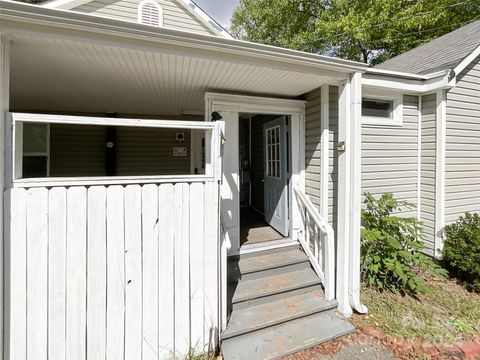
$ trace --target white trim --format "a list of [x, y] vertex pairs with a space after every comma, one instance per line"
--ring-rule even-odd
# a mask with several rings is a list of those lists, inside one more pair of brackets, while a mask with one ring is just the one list
[[191, 0], [175, 0], [199, 20], [203, 24], [209, 29], [216, 35], [230, 39], [234, 39], [222, 26]]
[[344, 78], [346, 74], [355, 71], [365, 71], [368, 65], [356, 62], [272, 46], [214, 36], [188, 32], [171, 29], [146, 26], [133, 22], [127, 22], [115, 19], [95, 17], [91, 15], [48, 8], [12, 1], [3, 0], [0, 16], [3, 31], [21, 32], [21, 33], [59, 37], [66, 39], [78, 40], [110, 46], [147, 49], [153, 52], [172, 53], [189, 56], [197, 56], [205, 58], [250, 64], [314, 74], [318, 74], [319, 69], [329, 71], [328, 77]]
[[104, 117], [70, 116], [72, 115], [55, 115], [28, 113], [12, 113], [12, 121], [17, 122], [48, 123], [82, 125], [116, 126], [140, 127], [157, 128], [182, 129], [212, 130], [215, 128], [215, 124], [202, 121], [185, 121], [171, 120], [149, 119], [110, 118]]
[[454, 74], [451, 70], [435, 73], [435, 77], [399, 77], [388, 73], [382, 74], [383, 73], [373, 72], [369, 68], [362, 78], [362, 84], [367, 88], [402, 91], [406, 93], [414, 94], [418, 94], [432, 92], [441, 89], [448, 89], [455, 86], [455, 78]]
[[328, 223], [329, 219], [329, 157], [329, 137], [330, 133], [329, 126], [329, 85], [323, 85], [321, 88], [321, 119], [320, 117], [321, 125], [321, 157], [320, 180], [320, 214]]
[[421, 172], [422, 150], [422, 95], [418, 95], [417, 119], [417, 219], [421, 221]]
[[465, 58], [455, 67], [454, 71], [457, 77], [470, 63], [472, 63], [479, 55], [480, 57], [480, 45], [471, 53]]
[[446, 149], [446, 91], [441, 90], [436, 93], [436, 149], [435, 172], [435, 238], [434, 257], [441, 257], [440, 253], [443, 248], [444, 241], [443, 236], [443, 229], [445, 225], [445, 171]]
[[361, 303], [360, 299], [361, 281], [360, 277], [361, 229], [362, 187], [362, 123], [361, 118], [362, 96], [361, 73], [356, 73], [352, 75], [350, 97], [350, 117], [347, 126], [351, 126], [350, 137], [351, 143], [347, 149], [350, 153], [350, 181], [351, 191], [350, 189], [349, 226], [350, 230], [349, 243], [349, 289], [348, 293], [351, 307], [359, 313], [364, 314], [368, 312], [367, 307]]
[[[11, 163], [7, 157], [9, 151], [5, 149], [8, 145], [12, 146], [12, 142], [6, 135], [11, 133], [11, 126], [8, 132], [6, 127], [9, 108], [10, 86], [10, 39], [0, 33], [0, 136], [1, 142], [5, 144], [0, 151], [0, 227], [2, 230], [0, 232], [0, 300], [2, 308], [0, 312], [0, 357], [7, 359], [11, 358], [10, 349], [10, 343], [16, 340], [10, 337], [9, 327], [10, 329], [10, 301], [16, 301], [16, 299], [10, 299], [8, 276], [4, 278], [4, 263], [6, 268], [5, 270], [8, 271], [9, 262], [4, 262], [6, 252], [9, 248], [4, 248], [4, 221], [4, 209], [10, 209], [10, 204], [4, 204], [4, 192], [5, 186], [10, 180], [8, 174], [12, 175]], [[7, 211], [7, 222], [10, 217]]]
[[350, 128], [351, 110], [351, 82], [349, 78], [345, 83], [340, 84], [339, 89], [338, 122], [338, 143], [344, 142], [345, 146], [345, 150], [339, 150], [338, 157], [338, 189], [337, 220], [337, 278], [336, 282], [337, 288], [336, 297], [339, 304], [339, 310], [343, 315], [348, 317], [352, 315], [353, 311], [350, 303], [348, 290], [349, 284], [349, 273], [350, 249], [349, 245], [350, 235], [350, 209], [351, 173], [350, 160], [351, 152], [349, 148], [351, 144]]
[[[364, 95], [362, 99], [365, 98], [371, 100], [383, 100], [392, 101], [393, 105], [392, 113], [392, 117], [388, 118], [371, 116], [361, 116], [361, 121], [362, 125], [385, 126], [403, 126], [403, 94], [396, 92], [390, 92], [382, 91], [382, 93], [375, 91], [369, 90], [371, 91], [364, 91]], [[363, 111], [362, 106], [359, 111]]]
[[168, 183], [197, 182], [209, 182], [214, 181], [214, 177], [203, 175], [154, 175], [152, 176], [112, 176], [90, 177], [81, 177], [39, 178], [32, 178], [13, 180], [13, 188], [51, 187], [58, 186], [73, 186], [110, 185], [144, 184]]
[[[159, 3], [153, 0], [141, 0], [138, 6], [137, 13], [137, 22], [144, 25], [163, 27], [164, 25], [164, 14], [163, 9]], [[143, 14], [143, 7], [148, 4], [150, 4], [154, 6], [158, 11], [159, 20], [159, 24], [158, 25], [150, 24], [146, 24], [142, 22]]]
[[429, 74], [418, 74], [410, 73], [379, 69], [375, 68], [368, 68], [367, 71], [368, 74], [375, 74], [408, 79], [429, 80], [440, 76], [444, 76], [448, 71], [444, 70], [433, 72]]

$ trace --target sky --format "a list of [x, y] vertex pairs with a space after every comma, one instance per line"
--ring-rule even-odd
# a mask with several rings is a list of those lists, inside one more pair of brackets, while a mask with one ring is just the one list
[[230, 21], [231, 15], [236, 6], [239, 4], [239, 0], [192, 0], [222, 26], [228, 29], [230, 25]]

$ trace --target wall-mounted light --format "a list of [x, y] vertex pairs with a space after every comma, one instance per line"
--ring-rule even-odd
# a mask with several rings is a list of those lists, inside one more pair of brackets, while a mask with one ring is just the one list
[[179, 142], [183, 142], [185, 139], [185, 134], [182, 132], [177, 132], [176, 135], [176, 140]]
[[216, 111], [215, 110], [212, 114], [212, 121], [218, 121], [223, 119], [221, 115]]

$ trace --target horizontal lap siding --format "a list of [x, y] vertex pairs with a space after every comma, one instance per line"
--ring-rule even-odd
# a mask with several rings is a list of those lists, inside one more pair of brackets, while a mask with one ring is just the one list
[[[306, 193], [316, 207], [320, 207], [320, 182], [321, 160], [321, 90], [319, 89], [307, 94], [305, 135], [306, 139], [305, 147], [306, 155]], [[329, 222], [336, 232], [338, 177], [338, 154], [336, 148], [336, 144], [338, 141], [338, 87], [330, 86], [329, 91], [329, 177], [329, 190], [328, 194], [329, 202]]]
[[480, 212], [480, 58], [477, 58], [458, 78], [456, 86], [447, 92], [447, 124], [445, 178], [446, 176], [445, 197], [445, 223], [451, 223], [466, 212]]
[[[417, 204], [418, 162], [418, 96], [404, 96], [403, 103], [403, 126], [380, 126], [362, 125], [362, 192], [368, 192], [377, 197], [386, 192], [391, 192], [398, 200], [404, 200]], [[416, 216], [416, 210], [402, 212], [403, 216]]]
[[422, 96], [422, 110], [421, 149], [421, 209], [420, 213], [425, 231], [425, 244], [429, 254], [434, 256], [435, 232], [435, 189], [436, 139], [436, 94]]
[[[138, 7], [140, 0], [96, 0], [77, 7], [72, 10], [87, 13], [102, 16], [137, 22], [138, 16]], [[164, 16], [164, 25], [166, 28], [206, 34], [213, 34], [209, 29], [189, 13], [179, 4], [174, 0], [159, 0], [158, 3], [162, 8]]]
[[25, 359], [58, 358], [115, 359], [159, 359], [170, 358], [174, 352], [182, 359], [191, 348], [198, 352], [204, 352], [208, 346], [210, 329], [218, 326], [217, 252], [209, 251], [217, 245], [217, 235], [211, 231], [218, 228], [218, 184], [208, 183], [149, 184], [145, 185], [37, 188], [29, 189], [13, 189], [6, 192], [6, 206], [11, 207], [11, 217], [6, 219], [6, 255], [8, 259], [6, 272], [7, 336], [6, 347], [11, 359]]

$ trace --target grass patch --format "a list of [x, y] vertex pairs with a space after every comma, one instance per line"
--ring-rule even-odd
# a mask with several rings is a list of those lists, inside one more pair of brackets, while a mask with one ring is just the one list
[[426, 293], [413, 296], [387, 292], [379, 292], [372, 288], [364, 288], [362, 294], [362, 300], [369, 310], [369, 315], [355, 315], [353, 319], [356, 326], [376, 326], [381, 328], [388, 334], [399, 336], [409, 339], [417, 339], [429, 341], [433, 343], [447, 343], [475, 337], [480, 335], [480, 294], [467, 291], [464, 287], [452, 280], [429, 280]]

